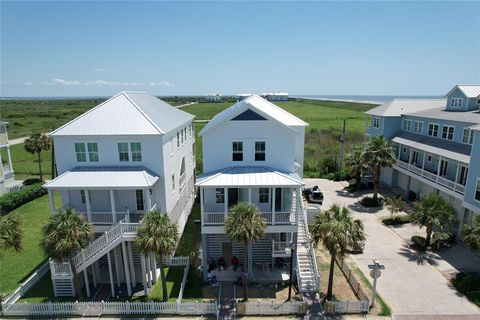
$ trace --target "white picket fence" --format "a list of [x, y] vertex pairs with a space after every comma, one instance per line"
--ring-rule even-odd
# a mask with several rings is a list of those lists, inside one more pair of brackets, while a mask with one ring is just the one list
[[363, 301], [355, 300], [329, 301], [327, 300], [324, 306], [325, 312], [329, 314], [341, 314], [364, 313], [368, 313], [369, 309], [369, 300]]
[[218, 306], [216, 302], [118, 302], [105, 302], [64, 302], [54, 303], [50, 302], [46, 303], [16, 303], [12, 304], [2, 303], [3, 315], [8, 316], [20, 316], [24, 317], [37, 316], [90, 316], [113, 315], [161, 315], [165, 314], [170, 315], [202, 315], [217, 314]]
[[264, 315], [297, 314], [305, 314], [307, 310], [307, 305], [303, 302], [285, 302], [281, 303], [271, 301], [273, 302], [237, 302], [236, 304], [237, 314], [242, 315]]
[[4, 299], [2, 303], [8, 304], [12, 304], [19, 300], [28, 290], [32, 287], [50, 270], [49, 261], [46, 261], [41, 267], [36, 270], [23, 282], [20, 285], [15, 291]]

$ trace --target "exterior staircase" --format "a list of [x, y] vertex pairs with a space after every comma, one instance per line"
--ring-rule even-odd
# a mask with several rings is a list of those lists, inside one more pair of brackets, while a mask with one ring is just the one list
[[301, 197], [298, 198], [300, 208], [298, 217], [297, 250], [297, 275], [299, 291], [305, 294], [308, 293], [315, 293], [319, 292], [320, 280], [318, 272], [315, 254], [310, 239], [306, 215], [306, 211], [301, 202]]

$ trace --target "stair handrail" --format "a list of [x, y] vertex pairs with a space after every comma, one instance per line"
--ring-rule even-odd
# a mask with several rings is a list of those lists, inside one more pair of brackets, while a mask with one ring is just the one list
[[[306, 210], [304, 210], [304, 207], [301, 203], [300, 207], [301, 213], [304, 220], [304, 224], [305, 232], [308, 242], [308, 246], [307, 249], [311, 260], [313, 260], [315, 281], [317, 291], [318, 290], [319, 290], [320, 279], [319, 279], [317, 263], [316, 258], [314, 251], [313, 249], [312, 251], [312, 244], [310, 240], [310, 235], [308, 227], [308, 223], [306, 214]], [[298, 261], [298, 257], [297, 255], [297, 259]]]

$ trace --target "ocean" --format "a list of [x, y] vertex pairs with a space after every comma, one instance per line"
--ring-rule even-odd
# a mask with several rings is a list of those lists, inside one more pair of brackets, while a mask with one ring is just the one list
[[348, 102], [370, 103], [375, 104], [383, 104], [394, 99], [440, 99], [444, 96], [406, 96], [374, 95], [290, 95], [294, 98], [299, 98], [317, 100], [343, 101]]

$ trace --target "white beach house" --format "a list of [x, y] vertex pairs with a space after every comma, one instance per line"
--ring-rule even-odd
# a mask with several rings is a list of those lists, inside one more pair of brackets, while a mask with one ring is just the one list
[[[49, 192], [52, 215], [60, 208], [72, 208], [87, 218], [94, 226], [97, 239], [75, 257], [77, 271], [82, 272], [87, 291], [90, 295], [90, 284], [110, 283], [113, 296], [119, 286], [126, 284], [128, 293], [132, 293], [132, 288], [143, 279], [144, 289], [147, 285], [146, 274], [149, 268], [156, 270], [155, 261], [141, 256], [133, 244], [134, 235], [143, 214], [154, 208], [169, 214], [171, 220], [177, 223], [182, 233], [194, 200], [195, 142], [193, 116], [174, 107], [147, 93], [121, 92], [51, 133], [56, 152], [55, 158], [59, 176], [45, 185]], [[56, 295], [73, 295], [72, 275], [67, 265], [52, 263], [51, 268]], [[61, 193], [61, 204], [54, 203], [54, 191]]]
[[7, 128], [7, 122], [0, 120], [0, 196], [11, 191], [12, 190], [20, 187], [22, 185], [15, 181], [15, 177], [13, 169], [10, 148], [8, 137]]
[[[242, 262], [243, 249], [241, 244], [230, 241], [225, 233], [224, 222], [231, 206], [242, 201], [256, 204], [267, 222], [266, 235], [248, 248], [251, 257], [248, 262], [254, 278], [271, 275], [275, 271], [283, 271], [275, 268], [278, 258], [282, 259], [284, 270], [288, 270], [287, 265], [290, 261], [290, 247], [292, 243], [297, 249], [297, 254], [294, 260], [298, 265], [297, 272], [301, 291], [317, 291], [318, 282], [313, 255], [311, 251], [301, 195], [304, 155], [304, 133], [307, 123], [257, 95], [252, 95], [216, 115], [198, 134], [203, 137], [203, 166], [204, 172], [197, 180], [196, 184], [200, 189], [204, 276], [206, 277], [207, 261], [217, 261], [222, 256], [228, 265], [234, 255]], [[228, 273], [218, 273], [219, 277]]]

